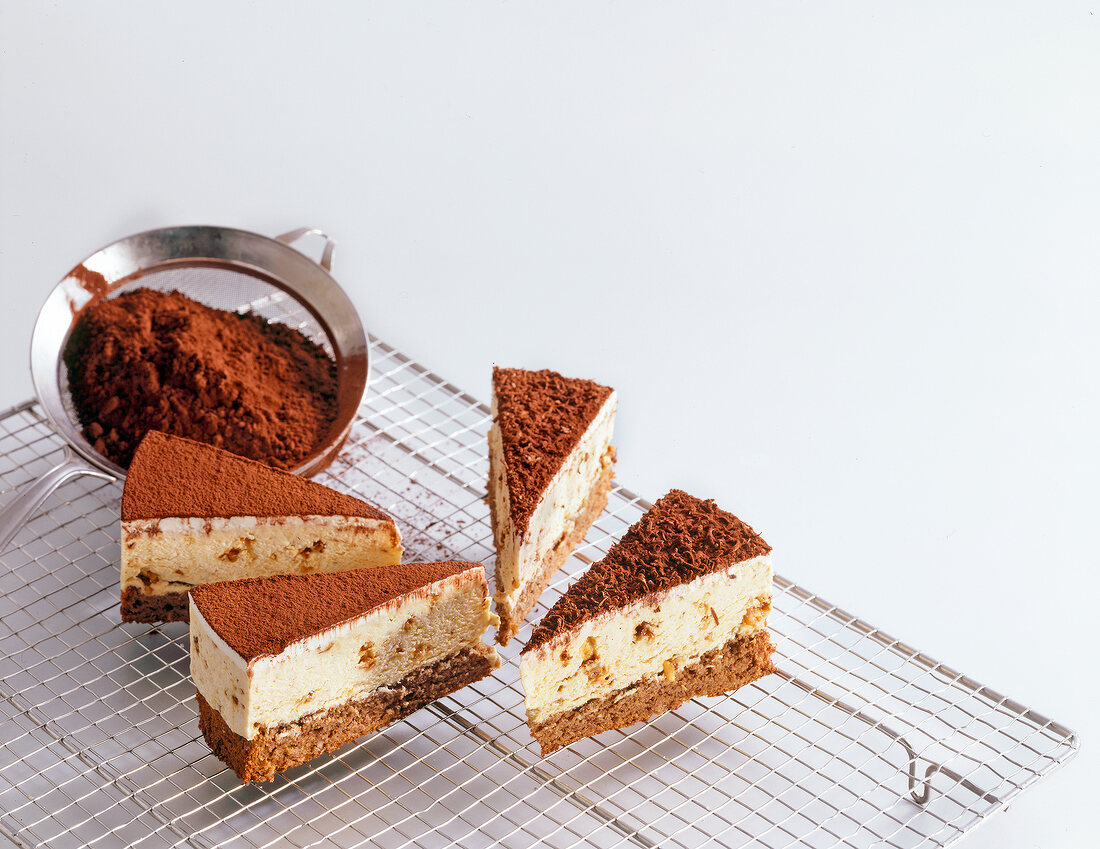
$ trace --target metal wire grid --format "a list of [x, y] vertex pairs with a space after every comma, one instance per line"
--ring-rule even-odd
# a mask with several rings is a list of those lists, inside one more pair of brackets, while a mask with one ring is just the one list
[[[0, 829], [22, 846], [314, 846], [555, 846], [948, 846], [1077, 751], [1074, 733], [926, 657], [783, 578], [777, 578], [772, 627], [782, 671], [729, 696], [694, 701], [643, 726], [601, 734], [542, 759], [525, 723], [515, 641], [504, 652], [499, 672], [375, 735], [287, 773], [264, 787], [242, 787], [198, 735], [184, 626], [119, 625], [117, 609], [119, 483], [73, 482], [17, 537], [0, 577]], [[383, 506], [400, 524], [409, 559], [458, 558], [490, 562], [493, 555], [485, 496], [487, 409], [378, 339], [372, 341], [373, 385], [346, 449], [322, 480]], [[0, 490], [9, 493], [47, 470], [61, 446], [31, 403], [0, 417]], [[641, 515], [648, 503], [616, 486], [606, 510], [529, 619], [535, 622], [571, 581]]]

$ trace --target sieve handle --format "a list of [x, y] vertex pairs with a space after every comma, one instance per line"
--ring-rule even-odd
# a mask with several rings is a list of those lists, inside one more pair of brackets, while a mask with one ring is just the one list
[[0, 553], [6, 549], [16, 534], [38, 509], [50, 494], [54, 492], [60, 485], [77, 476], [88, 475], [105, 480], [115, 480], [114, 476], [97, 469], [84, 460], [78, 457], [66, 446], [62, 461], [47, 472], [39, 479], [21, 489], [12, 501], [0, 510]]
[[333, 253], [336, 242], [324, 232], [317, 228], [302, 227], [275, 237], [276, 241], [289, 245], [308, 235], [318, 235], [325, 239], [325, 244], [319, 264], [327, 271], [331, 271]]

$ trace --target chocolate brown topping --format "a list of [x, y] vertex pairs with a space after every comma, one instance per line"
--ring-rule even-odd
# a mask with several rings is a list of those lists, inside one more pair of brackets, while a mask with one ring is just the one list
[[652, 507], [599, 562], [591, 566], [554, 605], [534, 630], [523, 653], [600, 614], [632, 603], [650, 594], [665, 591], [705, 575], [770, 552], [771, 548], [753, 529], [733, 515], [720, 509], [713, 500], [700, 500], [680, 490], [672, 490]]
[[492, 381], [497, 408], [496, 422], [500, 430], [512, 520], [517, 533], [525, 533], [536, 505], [543, 492], [597, 415], [613, 389], [588, 380], [567, 378], [551, 370], [532, 371], [494, 367]]
[[143, 440], [134, 456], [125, 481], [121, 515], [123, 521], [172, 517], [223, 517], [252, 516], [341, 515], [383, 520], [390, 519], [385, 513], [359, 499], [298, 476], [199, 442], [150, 430]]
[[447, 561], [434, 563], [412, 563], [339, 572], [302, 575], [278, 575], [201, 585], [191, 590], [191, 596], [204, 619], [221, 638], [247, 661], [266, 655], [276, 655], [297, 640], [362, 615], [385, 603], [418, 589], [473, 568], [483, 568], [477, 563]]

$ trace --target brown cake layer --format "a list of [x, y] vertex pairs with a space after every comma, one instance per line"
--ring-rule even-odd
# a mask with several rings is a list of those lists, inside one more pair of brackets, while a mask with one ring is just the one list
[[426, 592], [428, 585], [474, 568], [483, 569], [482, 563], [444, 561], [435, 563], [409, 563], [331, 573], [283, 574], [200, 585], [190, 591], [195, 604], [210, 627], [247, 662], [261, 655], [276, 655], [297, 640], [361, 615], [389, 601], [418, 590]]
[[532, 371], [494, 367], [492, 379], [493, 391], [496, 402], [496, 423], [500, 431], [511, 507], [511, 518], [517, 534], [525, 533], [537, 503], [548, 484], [582, 437], [613, 390], [590, 380], [567, 378], [551, 370]]
[[272, 729], [265, 728], [252, 740], [245, 739], [228, 728], [220, 714], [208, 705], [201, 693], [197, 693], [200, 729], [214, 753], [234, 770], [243, 783], [270, 781], [276, 773], [304, 763], [355, 739], [375, 732], [432, 702], [488, 675], [494, 667], [485, 645], [479, 645], [412, 672], [394, 686], [380, 689], [364, 700], [318, 711]]
[[720, 509], [713, 500], [701, 500], [679, 490], [672, 490], [655, 504], [598, 563], [592, 565], [555, 604], [535, 629], [523, 651], [527, 651], [605, 611], [622, 607], [653, 593], [665, 591], [707, 574], [770, 552], [771, 548], [753, 529], [733, 515]]
[[121, 513], [122, 521], [176, 517], [209, 517], [331, 515], [353, 516], [379, 520], [390, 519], [382, 511], [361, 500], [301, 477], [199, 442], [150, 430], [141, 442], [131, 462], [125, 482]]
[[563, 712], [540, 724], [531, 726], [531, 733], [539, 741], [543, 756], [581, 739], [615, 728], [625, 728], [677, 708], [694, 697], [723, 695], [774, 672], [771, 655], [775, 648], [767, 632], [762, 630], [730, 641], [725, 646], [706, 652], [697, 663], [682, 668], [671, 682], [662, 676], [644, 681], [632, 688], [624, 688], [598, 699], [594, 699], [575, 709]]
[[[588, 530], [606, 507], [613, 476], [613, 465], [608, 465], [602, 472], [590, 494], [583, 510], [576, 518], [572, 528], [547, 559], [538, 575], [532, 577], [516, 601], [511, 613], [502, 606], [503, 592], [499, 590], [495, 599], [500, 625], [496, 640], [504, 646], [518, 631], [554, 575], [584, 538]], [[494, 536], [497, 532], [497, 522], [494, 508], [491, 512]], [[496, 574], [496, 587], [502, 587], [502, 580], [498, 563]]]
[[188, 591], [183, 591], [149, 595], [136, 587], [128, 586], [121, 591], [120, 615], [123, 622], [157, 623], [181, 621], [185, 622], [189, 620]]

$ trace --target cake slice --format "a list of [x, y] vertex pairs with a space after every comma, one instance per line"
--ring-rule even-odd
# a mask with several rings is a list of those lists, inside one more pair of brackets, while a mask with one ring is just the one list
[[400, 533], [391, 517], [363, 501], [298, 476], [196, 441], [150, 431], [136, 450], [126, 478], [121, 509], [121, 619], [130, 622], [186, 621], [188, 613], [187, 591], [195, 586], [217, 581], [284, 573], [315, 573], [400, 563], [402, 552]]
[[496, 550], [496, 608], [501, 624], [496, 638], [503, 645], [514, 636], [558, 568], [562, 565], [607, 504], [615, 457], [611, 441], [617, 402], [615, 390], [588, 380], [566, 378], [556, 372], [493, 368], [492, 425], [489, 434], [489, 499]]
[[645, 721], [698, 696], [719, 695], [738, 688], [773, 671], [771, 656], [774, 649], [766, 627], [772, 596], [772, 569], [769, 545], [745, 523], [709, 502], [674, 489], [654, 505], [611, 550], [564, 593], [534, 630], [519, 658], [529, 726], [545, 754], [588, 736]]
[[200, 729], [214, 753], [234, 770], [243, 783], [271, 780], [275, 774], [378, 730], [433, 701], [483, 677], [501, 664], [495, 651], [481, 640], [492, 623], [484, 567], [476, 562], [419, 563], [325, 574], [272, 576], [204, 585], [190, 591], [190, 630], [191, 674], [196, 686]]

